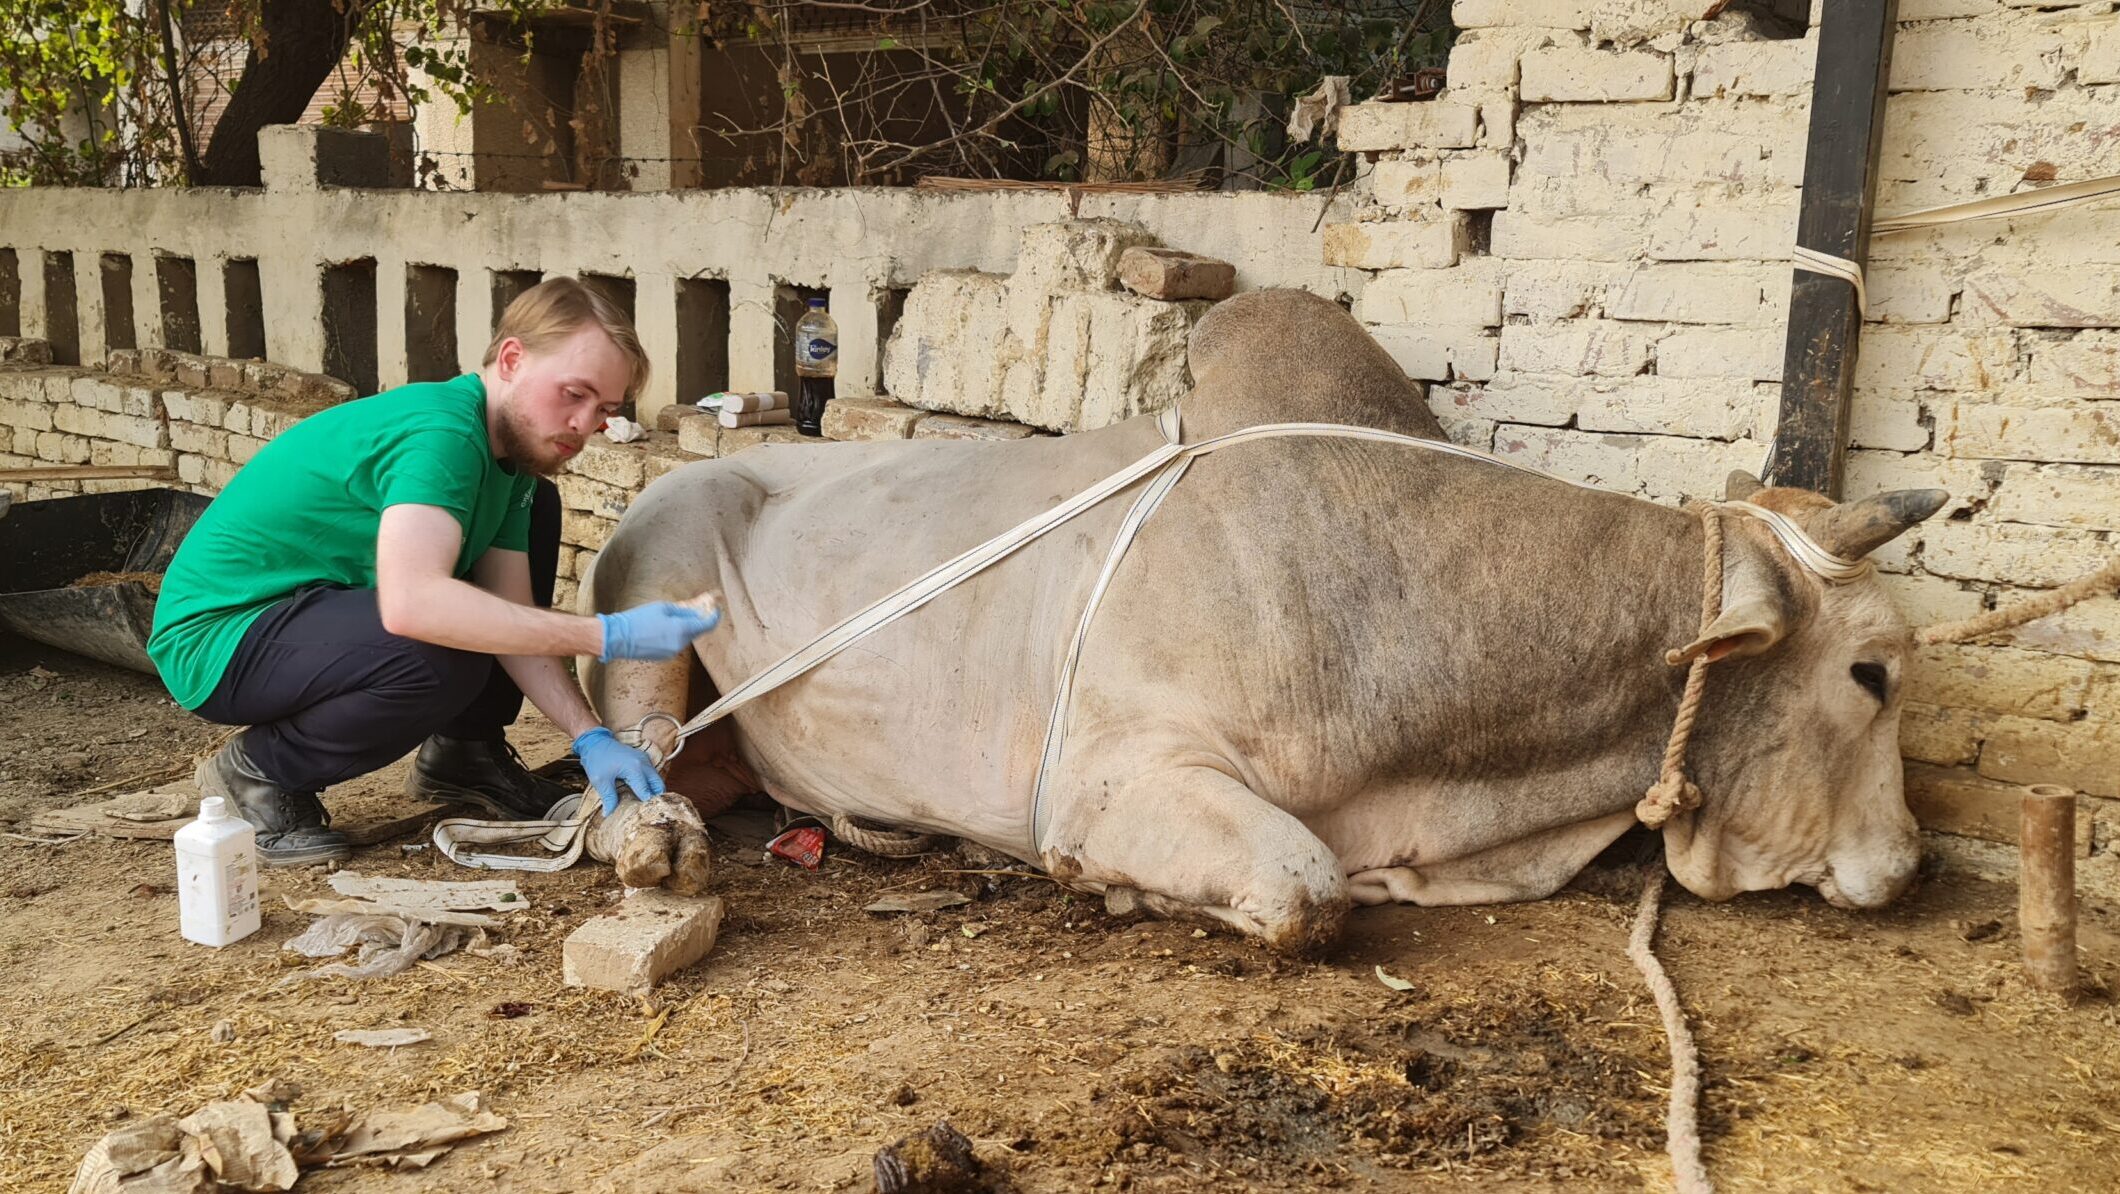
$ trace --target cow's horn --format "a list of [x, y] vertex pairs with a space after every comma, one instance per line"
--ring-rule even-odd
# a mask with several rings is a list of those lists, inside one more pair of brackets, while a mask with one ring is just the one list
[[1947, 492], [1940, 489], [1911, 489], [1886, 492], [1852, 503], [1838, 505], [1813, 517], [1806, 529], [1819, 546], [1845, 559], [1857, 560], [1935, 513], [1950, 499]]
[[1726, 478], [1725, 501], [1745, 501], [1765, 487], [1762, 481], [1746, 470], [1738, 469], [1731, 471]]

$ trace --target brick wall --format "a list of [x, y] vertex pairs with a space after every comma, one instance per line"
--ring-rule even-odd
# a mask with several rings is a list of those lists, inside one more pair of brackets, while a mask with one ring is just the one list
[[[1818, 10], [1807, 33], [1739, 12], [1695, 21], [1707, 5], [1686, 0], [1458, 0], [1449, 89], [1431, 103], [1355, 105], [1343, 117], [1341, 143], [1374, 158], [1366, 207], [1354, 223], [1326, 230], [1327, 262], [1373, 271], [1356, 311], [1413, 376], [1432, 381], [1431, 400], [1455, 439], [1660, 502], [1718, 495], [1729, 468], [1760, 469], [1775, 426]], [[1860, 343], [1847, 493], [1935, 484], [1953, 495], [1942, 514], [1878, 553], [1886, 584], [1915, 623], [1962, 617], [2091, 570], [2109, 557], [2120, 518], [2120, 390], [2120, 251], [2110, 206], [1877, 239], [1868, 276], [1871, 312]], [[1901, 0], [1887, 105], [1878, 211], [1891, 213], [2120, 172], [2120, 22], [2103, 4], [2026, 6], [1997, 0]], [[2098, 797], [2120, 797], [2120, 602], [2101, 600], [1995, 640], [1923, 650], [1912, 673], [1903, 733], [1911, 799], [1929, 824], [2012, 838], [2015, 783], [2058, 782]], [[2092, 815], [2120, 823], [2120, 805], [2097, 800]]]

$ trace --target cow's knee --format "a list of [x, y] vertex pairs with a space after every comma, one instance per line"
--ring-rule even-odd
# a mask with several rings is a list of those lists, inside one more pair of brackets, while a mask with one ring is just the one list
[[[1263, 799], [1234, 778], [1212, 768], [1190, 767], [1138, 778], [1101, 799], [1080, 800], [1074, 816], [1055, 816], [1045, 852], [1048, 867], [1098, 888], [1134, 890], [1141, 904], [1164, 915], [1211, 919], [1257, 937], [1276, 950], [1307, 955], [1321, 950], [1337, 937], [1351, 904], [1344, 872], [1332, 850], [1297, 819]], [[1141, 820], [1150, 815], [1170, 829], [1160, 834], [1142, 834]]]

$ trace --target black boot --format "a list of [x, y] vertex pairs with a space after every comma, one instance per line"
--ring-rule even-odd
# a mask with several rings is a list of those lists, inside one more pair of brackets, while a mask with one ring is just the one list
[[425, 801], [473, 805], [493, 820], [542, 820], [550, 808], [560, 800], [578, 793], [579, 789], [534, 774], [525, 767], [518, 753], [505, 739], [483, 740], [459, 739], [435, 735], [423, 742], [407, 781], [406, 795]]
[[219, 796], [256, 831], [256, 849], [261, 862], [268, 866], [292, 866], [349, 859], [354, 851], [345, 835], [329, 828], [329, 816], [315, 793], [286, 791], [261, 775], [242, 750], [240, 735], [199, 765], [194, 777], [202, 797]]

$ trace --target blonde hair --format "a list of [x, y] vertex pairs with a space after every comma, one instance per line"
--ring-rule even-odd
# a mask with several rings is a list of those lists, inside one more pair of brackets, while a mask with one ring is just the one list
[[493, 365], [502, 343], [513, 337], [532, 353], [548, 350], [583, 327], [592, 324], [600, 328], [631, 363], [631, 376], [626, 393], [628, 400], [637, 396], [647, 378], [651, 365], [627, 314], [601, 291], [574, 277], [559, 276], [548, 279], [518, 295], [504, 310], [481, 364]]

